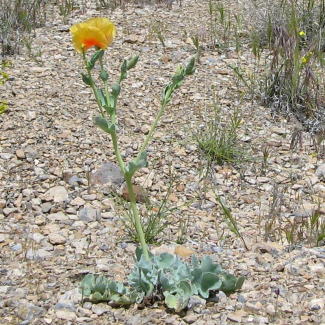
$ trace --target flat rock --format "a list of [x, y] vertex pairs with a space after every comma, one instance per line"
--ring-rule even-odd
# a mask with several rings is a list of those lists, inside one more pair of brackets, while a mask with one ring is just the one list
[[66, 241], [65, 237], [64, 237], [61, 235], [57, 233], [52, 233], [48, 235], [49, 242], [54, 245], [64, 244]]
[[190, 249], [183, 246], [177, 246], [175, 249], [174, 253], [182, 257], [188, 257], [192, 255], [193, 254], [197, 255], [196, 254], [196, 252]]
[[17, 316], [21, 319], [30, 321], [37, 317], [38, 317], [45, 313], [45, 309], [34, 305], [35, 304], [21, 304], [18, 308], [17, 312]]
[[66, 201], [68, 198], [68, 193], [64, 186], [56, 186], [51, 188], [45, 193], [46, 194], [41, 195], [41, 199], [45, 201], [53, 201], [57, 203]]

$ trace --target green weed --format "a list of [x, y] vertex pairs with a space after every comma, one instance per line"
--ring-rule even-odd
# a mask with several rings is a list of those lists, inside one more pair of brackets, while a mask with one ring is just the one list
[[242, 118], [237, 108], [230, 117], [229, 115], [225, 121], [221, 119], [222, 114], [220, 106], [218, 105], [214, 87], [213, 90], [213, 103], [212, 105], [213, 109], [212, 116], [207, 114], [205, 123], [198, 128], [197, 132], [193, 135], [203, 156], [207, 161], [209, 166], [213, 162], [220, 164], [227, 162], [236, 162], [244, 159], [243, 151], [239, 144], [238, 129], [242, 122]]

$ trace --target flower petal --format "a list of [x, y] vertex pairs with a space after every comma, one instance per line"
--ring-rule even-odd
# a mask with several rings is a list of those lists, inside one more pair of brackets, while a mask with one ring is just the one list
[[108, 45], [111, 45], [116, 35], [116, 30], [115, 26], [108, 18], [102, 17], [98, 17], [94, 18], [91, 18], [85, 21], [85, 24], [87, 24], [90, 26], [96, 27], [102, 31], [105, 35], [107, 39], [108, 43]]
[[87, 51], [90, 47], [94, 46], [98, 46], [104, 50], [108, 47], [109, 43], [104, 33], [99, 29], [97, 27], [91, 26], [85, 23], [74, 24], [70, 29], [70, 31], [73, 35], [72, 42], [76, 50], [81, 54], [83, 47]]

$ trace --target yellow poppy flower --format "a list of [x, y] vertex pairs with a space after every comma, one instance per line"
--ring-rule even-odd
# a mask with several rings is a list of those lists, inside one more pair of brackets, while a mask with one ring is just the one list
[[83, 50], [87, 51], [90, 47], [94, 46], [98, 47], [104, 50], [110, 45], [111, 45], [116, 34], [116, 30], [114, 25], [109, 19], [100, 17], [98, 18], [93, 18], [89, 19], [84, 22], [73, 25], [70, 29], [70, 31], [73, 35], [72, 42], [76, 50], [81, 54]]
[[299, 34], [301, 36], [305, 36], [306, 35], [304, 31], [300, 31]]

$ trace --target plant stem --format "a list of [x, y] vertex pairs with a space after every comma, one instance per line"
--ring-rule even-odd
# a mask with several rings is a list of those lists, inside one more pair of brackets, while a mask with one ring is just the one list
[[90, 82], [90, 85], [92, 89], [95, 96], [96, 101], [98, 105], [102, 118], [106, 118], [105, 117], [102, 107], [101, 103], [98, 96], [97, 89], [91, 75], [91, 69], [87, 68], [87, 60], [86, 58], [84, 48], [83, 50], [83, 57], [86, 68]]
[[173, 91], [171, 88], [166, 95], [162, 102], [161, 107], [155, 119], [154, 123], [153, 123], [149, 132], [138, 154], [136, 160], [136, 164], [139, 161], [141, 153], [145, 150], [152, 135], [158, 123], [167, 104], [168, 100], [170, 97]]
[[142, 249], [144, 255], [146, 260], [149, 261], [149, 255], [144, 235], [139, 216], [137, 207], [134, 193], [131, 178], [127, 176], [125, 178], [129, 194], [129, 195], [131, 206], [132, 211], [135, 223], [136, 230], [139, 237], [140, 242]]
[[115, 132], [111, 134], [111, 136], [113, 144], [115, 154], [117, 158], [118, 163], [120, 167], [125, 179], [126, 179], [126, 173], [124, 163], [118, 146], [116, 132]]

